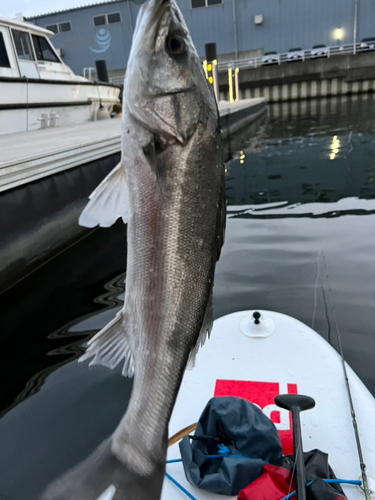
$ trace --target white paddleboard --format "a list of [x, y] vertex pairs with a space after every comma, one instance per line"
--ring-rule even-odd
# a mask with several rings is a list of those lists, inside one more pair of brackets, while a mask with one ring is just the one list
[[[360, 479], [359, 461], [341, 358], [337, 352], [316, 332], [292, 317], [276, 312], [260, 310], [261, 320], [259, 325], [254, 324], [253, 311], [243, 311], [227, 315], [215, 321], [211, 337], [198, 354], [195, 368], [185, 373], [169, 426], [169, 437], [198, 420], [207, 402], [214, 396], [236, 396], [245, 398], [258, 405], [275, 424], [281, 437], [284, 453], [292, 453], [292, 428], [289, 412], [275, 406], [273, 400], [277, 394], [296, 393], [312, 396], [316, 402], [315, 408], [301, 413], [302, 436], [304, 452], [317, 448], [329, 454], [329, 462], [338, 478], [345, 479]], [[348, 374], [370, 488], [375, 492], [375, 399], [348, 365]], [[187, 483], [181, 462], [167, 464], [167, 472], [198, 500], [214, 500], [236, 498], [209, 493]], [[187, 500], [187, 496], [166, 477], [163, 485], [162, 500]], [[356, 485], [342, 485], [348, 500], [364, 500], [364, 494]], [[180, 458], [179, 448], [177, 443], [168, 449], [168, 460]], [[375, 499], [375, 493], [370, 496]]]

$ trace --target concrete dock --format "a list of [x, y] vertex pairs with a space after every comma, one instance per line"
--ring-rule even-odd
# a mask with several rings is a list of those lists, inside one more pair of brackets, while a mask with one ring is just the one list
[[[8, 190], [69, 169], [103, 158], [121, 151], [121, 119], [114, 119], [94, 122], [63, 128], [54, 128], [0, 136], [0, 192]], [[250, 123], [267, 110], [264, 98], [254, 98], [232, 103], [225, 101], [219, 102], [219, 110], [222, 120], [223, 134], [224, 138]]]
[[116, 119], [92, 122], [69, 127], [55, 128], [0, 136], [0, 191], [4, 191], [87, 163], [112, 154], [118, 153], [121, 149], [121, 119]]
[[[121, 119], [111, 119], [63, 128], [54, 128], [23, 133], [0, 136], [0, 230], [2, 245], [0, 245], [0, 293], [7, 289], [52, 258], [93, 231], [79, 226], [78, 219], [89, 195], [101, 181], [119, 162], [121, 153]], [[266, 116], [266, 105], [264, 99], [257, 98], [233, 103], [220, 102], [219, 106], [224, 142], [224, 155], [227, 160], [236, 149], [235, 137], [240, 137], [239, 128], [250, 137], [258, 125], [258, 119]], [[118, 230], [124, 230], [119, 221]]]

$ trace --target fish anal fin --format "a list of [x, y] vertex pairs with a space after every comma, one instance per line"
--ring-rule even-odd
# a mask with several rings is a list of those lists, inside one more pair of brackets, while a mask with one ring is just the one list
[[109, 227], [115, 223], [117, 219], [121, 217], [126, 224], [130, 219], [131, 215], [127, 182], [125, 169], [121, 161], [105, 178], [91, 194], [89, 198], [89, 201], [79, 217], [79, 225], [92, 228], [98, 225], [102, 227]]
[[79, 358], [79, 361], [83, 361], [93, 357], [90, 366], [98, 364], [114, 369], [121, 361], [124, 361], [122, 375], [132, 377], [134, 374], [134, 362], [133, 355], [126, 329], [126, 325], [124, 309], [122, 309], [112, 321], [111, 321], [90, 340], [86, 353]]
[[200, 332], [197, 341], [195, 345], [191, 351], [189, 356], [187, 365], [187, 369], [192, 369], [195, 365], [195, 359], [200, 347], [203, 346], [207, 338], [209, 338], [213, 325], [213, 288], [211, 288], [208, 301], [205, 314]]

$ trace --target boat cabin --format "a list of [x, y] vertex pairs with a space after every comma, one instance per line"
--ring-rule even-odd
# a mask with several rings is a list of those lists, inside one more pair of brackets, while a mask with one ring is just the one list
[[53, 32], [30, 23], [20, 21], [0, 16], [0, 78], [20, 78], [50, 80], [86, 80], [82, 77], [75, 75], [69, 67], [65, 65], [57, 51], [50, 42], [50, 38], [55, 34]]
[[120, 88], [105, 82], [91, 81], [74, 73], [62, 60], [59, 53], [53, 46], [50, 39], [55, 33], [33, 24], [0, 16], [0, 135], [48, 128], [74, 125], [102, 119], [109, 118], [114, 104], [119, 101]]

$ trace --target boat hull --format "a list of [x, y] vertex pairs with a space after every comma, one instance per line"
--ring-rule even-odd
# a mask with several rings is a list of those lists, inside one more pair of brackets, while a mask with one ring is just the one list
[[98, 117], [98, 111], [101, 103], [109, 117], [114, 104], [119, 101], [120, 88], [115, 86], [82, 81], [82, 82], [48, 80], [31, 80], [12, 78], [6, 79], [2, 78], [0, 82], [0, 135], [56, 127], [68, 126], [91, 121], [95, 121]]

